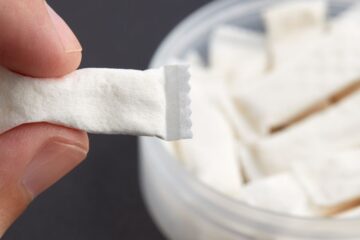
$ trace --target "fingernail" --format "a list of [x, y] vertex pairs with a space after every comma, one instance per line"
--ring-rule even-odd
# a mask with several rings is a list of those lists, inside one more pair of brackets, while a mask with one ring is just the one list
[[26, 168], [25, 173], [23, 177], [23, 184], [32, 197], [35, 197], [52, 185], [61, 178], [78, 165], [87, 155], [87, 151], [83, 149], [78, 146], [60, 142], [49, 142], [38, 152]]
[[69, 53], [74, 52], [81, 52], [82, 48], [80, 43], [77, 38], [73, 32], [61, 17], [45, 2], [46, 7], [49, 13], [50, 17], [57, 32], [59, 36], [61, 42], [64, 48], [65, 52]]

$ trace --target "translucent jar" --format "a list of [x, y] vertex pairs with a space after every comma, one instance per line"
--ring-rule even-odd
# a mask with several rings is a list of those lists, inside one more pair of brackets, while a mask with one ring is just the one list
[[[349, 239], [360, 240], [360, 219], [337, 220], [333, 219], [310, 219], [287, 216], [253, 208], [247, 205], [224, 196], [203, 185], [184, 169], [179, 161], [167, 151], [160, 140], [149, 138], [140, 138], [140, 164], [141, 185], [144, 197], [149, 210], [157, 224], [168, 238], [174, 240], [244, 240], [252, 239], [267, 240], [278, 240], [331, 239], [342, 240]], [[291, 0], [224, 0], [213, 2], [194, 13], [173, 31], [160, 46], [150, 66], [154, 67], [162, 65], [174, 58], [181, 58], [189, 51], [196, 50], [206, 58], [209, 35], [214, 28], [220, 24], [228, 23], [237, 26], [260, 30], [262, 26], [261, 12], [268, 6], [272, 4]], [[347, 7], [358, 0], [330, 0], [330, 17], [334, 16]]]

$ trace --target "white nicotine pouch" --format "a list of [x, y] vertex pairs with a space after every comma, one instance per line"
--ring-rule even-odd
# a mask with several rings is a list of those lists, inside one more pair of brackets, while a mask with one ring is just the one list
[[232, 194], [240, 189], [243, 183], [241, 166], [238, 161], [235, 142], [233, 131], [230, 125], [222, 112], [220, 112], [211, 99], [212, 98], [201, 85], [195, 83], [192, 87], [193, 131], [194, 134], [193, 139], [176, 142], [176, 144], [180, 160], [182, 160], [186, 168], [202, 182], [216, 190], [222, 193], [228, 194]]
[[350, 209], [359, 205], [360, 201], [360, 148], [356, 149], [348, 150], [342, 153], [334, 154], [328, 154], [324, 156], [316, 156], [297, 162], [292, 166], [296, 177], [310, 198], [311, 202], [325, 215], [330, 215]]
[[254, 83], [255, 79], [265, 73], [267, 64], [265, 44], [265, 38], [262, 34], [249, 30], [227, 25], [219, 26], [213, 33], [210, 39], [209, 54], [209, 63], [211, 68], [218, 72], [227, 83], [232, 87], [243, 88]]
[[360, 113], [359, 109], [360, 103], [360, 91], [358, 91], [332, 107], [316, 114], [295, 125], [290, 128], [257, 142], [251, 146], [251, 150], [252, 156], [258, 163], [265, 175], [269, 175], [278, 172], [289, 171], [293, 163], [300, 162], [315, 155], [326, 153], [332, 154], [346, 150], [355, 146], [360, 146]]
[[190, 102], [188, 95], [190, 89], [188, 81], [190, 77], [187, 66], [166, 66], [161, 68], [144, 71], [111, 69], [86, 69], [78, 70], [68, 75], [58, 79], [36, 79], [19, 75], [0, 67], [0, 133], [4, 132], [25, 123], [46, 122], [83, 130], [92, 133], [117, 134], [155, 136], [168, 140], [175, 140], [191, 137]]
[[245, 114], [260, 134], [267, 135], [277, 132], [302, 120], [314, 113], [323, 109], [330, 103], [339, 99], [358, 88], [360, 84], [360, 35], [355, 33], [348, 32], [347, 34], [332, 34], [322, 40], [320, 45], [305, 57], [296, 61], [285, 69], [279, 69], [265, 78], [257, 85], [243, 91], [239, 91], [236, 95], [236, 101], [243, 110]]
[[310, 46], [315, 39], [325, 33], [327, 22], [327, 5], [325, 0], [316, 0], [306, 1], [302, 0], [300, 1], [293, 1], [286, 3], [282, 3], [269, 8], [263, 13], [266, 28], [269, 59], [269, 68], [276, 68], [284, 66], [289, 60], [297, 57], [303, 53], [304, 49]]

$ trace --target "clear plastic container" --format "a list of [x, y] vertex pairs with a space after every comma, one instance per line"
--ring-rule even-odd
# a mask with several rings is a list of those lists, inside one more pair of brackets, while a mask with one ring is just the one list
[[[149, 138], [140, 138], [141, 181], [144, 198], [151, 214], [159, 227], [169, 239], [176, 240], [238, 240], [257, 239], [266, 240], [275, 239], [279, 240], [302, 239], [335, 239], [339, 240], [352, 239], [360, 239], [360, 219], [337, 220], [333, 219], [310, 219], [287, 216], [253, 208], [247, 205], [224, 196], [212, 190], [199, 182], [183, 168], [180, 162], [166, 150], [160, 140]], [[271, 4], [285, 1], [277, 0], [223, 0], [213, 2], [193, 14], [176, 28], [165, 40], [160, 46], [151, 63], [151, 67], [163, 65], [171, 59], [183, 57], [188, 51], [197, 50], [206, 58], [208, 39], [210, 33], [217, 25], [227, 23], [234, 25], [262, 31], [263, 27], [261, 16], [262, 10]], [[333, 17], [357, 0], [329, 0], [330, 16]]]

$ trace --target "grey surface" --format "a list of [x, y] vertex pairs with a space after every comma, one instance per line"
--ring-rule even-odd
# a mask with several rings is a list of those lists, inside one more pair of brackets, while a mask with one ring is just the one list
[[[20, 240], [24, 239], [37, 240], [107, 240], [132, 239], [160, 240], [164, 238], [152, 222], [146, 211], [139, 191], [137, 167], [137, 143], [136, 138], [123, 136], [91, 136], [91, 150], [87, 161], [45, 193], [40, 196], [18, 220], [7, 233], [2, 240]], [[198, 7], [210, 1], [207, 0], [99, 0], [66, 0], [56, 1], [48, 1], [67, 21], [77, 34], [82, 43], [84, 50], [82, 67], [108, 67], [145, 69], [150, 59], [163, 37], [180, 21]]]

